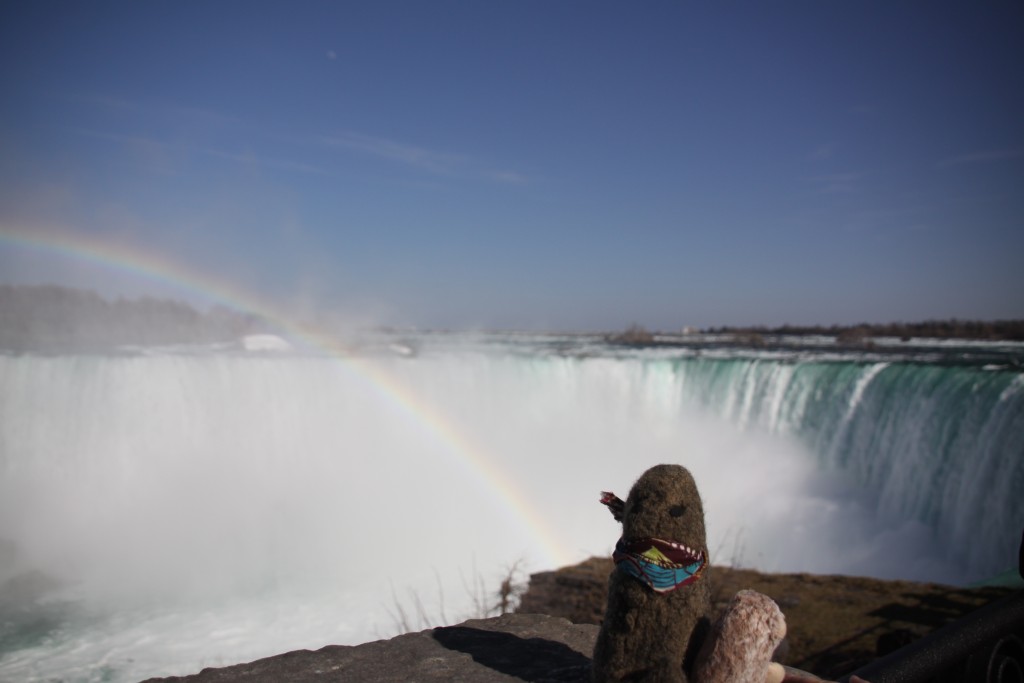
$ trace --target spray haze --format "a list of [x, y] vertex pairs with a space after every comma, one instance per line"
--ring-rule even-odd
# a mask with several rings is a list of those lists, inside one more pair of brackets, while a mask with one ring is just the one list
[[[855, 354], [818, 360], [738, 351], [701, 354], [620, 348], [595, 337], [427, 334], [412, 338], [383, 336], [357, 356], [339, 356], [304, 333], [299, 352], [277, 344], [140, 348], [131, 352], [0, 355], [0, 432], [4, 439], [0, 500], [0, 534], [16, 552], [0, 568], [7, 578], [36, 570], [61, 582], [51, 595], [94, 614], [87, 630], [106, 634], [92, 646], [109, 648], [125, 680], [195, 668], [182, 661], [149, 670], [167, 651], [130, 644], [149, 633], [225, 663], [331, 642], [351, 643], [393, 633], [391, 600], [417, 600], [436, 619], [467, 617], [474, 601], [466, 587], [520, 561], [531, 572], [610, 552], [619, 531], [597, 504], [597, 491], [627, 490], [639, 473], [657, 462], [678, 462], [692, 470], [705, 501], [711, 561], [776, 571], [810, 571], [960, 582], [994, 573], [1010, 563], [1006, 530], [1018, 528], [1023, 513], [1013, 494], [1021, 465], [1006, 460], [1006, 444], [1020, 443], [1020, 377], [1009, 371], [919, 363], [871, 362]], [[37, 644], [0, 663], [9, 676], [45, 665], [54, 675], [85, 666], [70, 617], [57, 633], [58, 650]], [[418, 355], [394, 355], [386, 340], [411, 344]], [[961, 469], [971, 462], [988, 464], [965, 484]], [[266, 635], [270, 622], [288, 626], [285, 638]], [[197, 642], [195, 629], [209, 629], [219, 634]]]
[[[522, 561], [532, 571], [611, 550], [617, 531], [593, 500], [599, 490], [627, 489], [639, 472], [658, 462], [680, 462], [694, 472], [707, 504], [709, 544], [718, 561], [758, 567], [968, 581], [1003, 569], [1007, 530], [1024, 526], [1020, 352], [988, 369], [956, 356], [881, 359], [862, 352], [776, 357], [759, 347], [738, 356], [619, 348], [601, 339], [366, 333], [381, 323], [401, 329], [613, 330], [635, 323], [664, 331], [691, 326], [1021, 317], [1022, 177], [1021, 7], [974, 3], [945, 12], [911, 6], [768, 5], [739, 13], [716, 5], [588, 6], [584, 22], [575, 3], [462, 3], [451, 13], [410, 2], [257, 7], [228, 3], [131, 3], [110, 12], [35, 3], [0, 4], [0, 52], [6, 95], [0, 139], [0, 581], [38, 571], [63, 583], [40, 599], [75, 605], [0, 658], [0, 679], [130, 680], [388, 633], [390, 591], [438, 597], [453, 618], [468, 604], [463, 577]], [[37, 288], [10, 317], [11, 288]], [[161, 641], [195, 654], [189, 666]]]

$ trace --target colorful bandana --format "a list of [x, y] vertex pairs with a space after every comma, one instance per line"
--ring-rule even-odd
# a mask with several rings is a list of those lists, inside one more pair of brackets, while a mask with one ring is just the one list
[[653, 590], [659, 593], [666, 593], [696, 581], [701, 575], [706, 565], [706, 559], [700, 551], [694, 550], [682, 544], [655, 538], [644, 538], [627, 542], [624, 538], [618, 541], [612, 558], [618, 569], [644, 582]]

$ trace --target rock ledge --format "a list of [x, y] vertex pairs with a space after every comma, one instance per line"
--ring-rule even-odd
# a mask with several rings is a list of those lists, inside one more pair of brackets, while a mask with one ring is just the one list
[[223, 668], [208, 668], [195, 675], [149, 679], [143, 683], [223, 683], [237, 681], [249, 683], [296, 683], [334, 681], [359, 681], [369, 683], [403, 683], [409, 681], [472, 681], [482, 683], [516, 681], [530, 681], [536, 683], [575, 683], [589, 680], [590, 658], [598, 630], [597, 625], [574, 624], [564, 619], [545, 615], [516, 613], [490, 619], [470, 620], [458, 625], [431, 629], [355, 646], [328, 646], [316, 651], [300, 650]]

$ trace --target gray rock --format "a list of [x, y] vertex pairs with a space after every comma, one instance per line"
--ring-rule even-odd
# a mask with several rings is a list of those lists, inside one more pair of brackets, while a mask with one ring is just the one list
[[149, 679], [142, 683], [222, 683], [240, 681], [247, 683], [295, 683], [337, 681], [356, 681], [370, 683], [395, 683], [439, 681], [469, 681], [482, 683], [516, 681], [539, 683], [575, 683], [589, 680], [590, 660], [598, 630], [596, 625], [574, 624], [561, 618], [532, 614], [511, 614], [490, 619], [470, 620], [455, 626], [441, 627], [356, 646], [328, 646], [316, 651], [301, 650], [224, 668], [208, 668], [192, 676]]

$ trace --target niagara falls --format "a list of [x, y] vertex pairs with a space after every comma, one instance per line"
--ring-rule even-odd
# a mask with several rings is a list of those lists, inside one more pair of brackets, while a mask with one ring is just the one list
[[[795, 681], [901, 681], [980, 672], [1024, 671], [1024, 130], [1024, 3], [760, 2], [720, 3], [505, 0], [352, 0], [333, 2], [6, 0], [0, 13], [0, 683], [277, 683], [281, 680], [603, 682], [657, 677], [693, 681], [737, 658]], [[749, 607], [769, 619], [734, 618]]]
[[[638, 471], [665, 461], [691, 468], [704, 493], [712, 562], [773, 572], [815, 572], [968, 584], [1012, 567], [1024, 510], [1019, 494], [1024, 473], [1024, 374], [1007, 360], [1019, 356], [1020, 344], [919, 344], [909, 353], [894, 339], [891, 348], [757, 348], [700, 338], [646, 348], [620, 345], [596, 335], [435, 333], [379, 339], [373, 350], [352, 356], [260, 338], [245, 344], [134, 348], [120, 353], [0, 354], [0, 431], [4, 446], [0, 485], [0, 534], [6, 549], [2, 578], [37, 576], [43, 587], [7, 624], [0, 678], [97, 670], [96, 659], [116, 681], [244, 661], [294, 648], [361, 642], [396, 633], [395, 605], [417, 603], [436, 622], [472, 615], [475, 582], [495, 584], [514, 562], [534, 572], [610, 553], [613, 525], [597, 503], [598, 491], [628, 487]], [[412, 356], [387, 350], [401, 342], [416, 350]]]

